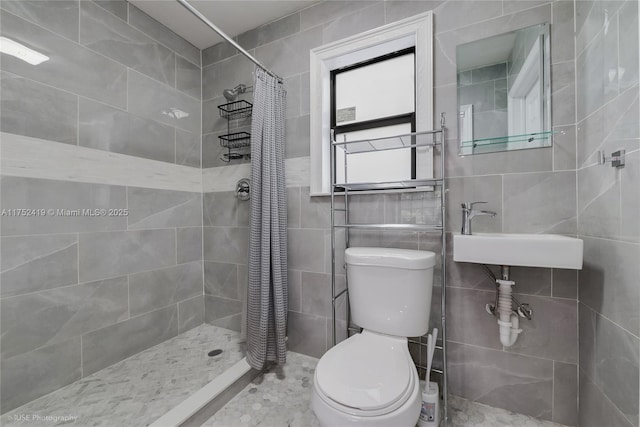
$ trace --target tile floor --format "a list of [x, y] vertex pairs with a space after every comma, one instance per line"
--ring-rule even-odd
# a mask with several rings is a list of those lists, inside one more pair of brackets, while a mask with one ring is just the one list
[[[319, 423], [310, 406], [311, 393], [315, 367], [317, 359], [289, 351], [286, 365], [282, 367], [275, 367], [256, 379], [204, 424], [207, 427], [257, 427], [318, 427]], [[528, 416], [471, 402], [457, 397], [450, 397], [450, 427], [562, 427], [558, 424], [536, 419]]]
[[[191, 395], [244, 356], [243, 344], [235, 332], [205, 324], [200, 326], [10, 412], [0, 417], [0, 426], [45, 426], [62, 425], [87, 426], [146, 426]], [[208, 427], [319, 427], [319, 423], [312, 411], [310, 403], [314, 372], [318, 359], [289, 351], [287, 365], [275, 366], [252, 382], [203, 425]], [[451, 427], [561, 427], [556, 424], [500, 409], [470, 402], [460, 398], [450, 397]], [[210, 357], [206, 354], [216, 347], [224, 350], [220, 356]]]
[[[116, 427], [121, 426], [146, 426], [167, 412], [235, 363], [244, 357], [244, 346], [237, 333], [230, 330], [204, 324], [162, 343], [20, 407], [0, 417], [0, 426], [48, 426], [59, 425]], [[211, 358], [206, 354], [215, 348], [223, 349], [223, 353]], [[70, 417], [69, 419], [55, 417]]]

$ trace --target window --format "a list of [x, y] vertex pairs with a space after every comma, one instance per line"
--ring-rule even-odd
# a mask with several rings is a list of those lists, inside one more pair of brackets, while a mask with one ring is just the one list
[[[330, 191], [330, 134], [334, 124], [341, 129], [340, 138], [362, 139], [373, 137], [369, 132], [388, 132], [387, 135], [429, 130], [433, 129], [433, 16], [431, 11], [399, 21], [312, 49], [310, 55], [310, 137], [311, 141], [309, 162], [311, 195], [327, 195]], [[410, 110], [397, 106], [385, 105], [377, 100], [383, 91], [377, 81], [369, 86], [365, 96], [374, 96], [374, 102], [360, 101], [370, 105], [359, 107], [347, 97], [332, 107], [331, 87], [332, 73], [337, 77], [342, 73], [346, 84], [349, 74], [356, 77], [358, 66], [371, 60], [408, 49], [413, 49], [413, 78], [403, 80], [403, 84], [410, 82], [413, 86], [413, 99], [408, 101], [413, 107], [414, 122], [407, 121], [376, 124], [375, 128], [357, 129], [345, 127], [356, 124], [365, 125], [367, 121], [411, 114]], [[420, 147], [415, 154], [415, 158], [403, 159], [399, 164], [403, 172], [420, 179], [433, 178], [433, 153], [431, 149]], [[402, 90], [397, 78], [387, 86], [387, 90]], [[356, 106], [354, 119], [349, 108]], [[335, 124], [331, 120], [332, 110], [336, 117]], [[379, 103], [374, 111], [366, 109]], [[375, 181], [385, 179], [378, 174]], [[367, 158], [361, 157], [361, 161], [368, 162]], [[351, 66], [353, 73], [346, 73]], [[353, 178], [350, 171], [349, 182]], [[337, 81], [338, 89], [341, 82]], [[366, 176], [363, 180], [370, 181]]]
[[[415, 132], [415, 49], [411, 47], [356, 64], [331, 71], [331, 125], [337, 141], [349, 141], [367, 138], [377, 138]], [[343, 150], [337, 150], [336, 167], [336, 182], [341, 183], [346, 182], [345, 173], [348, 169], [348, 182], [374, 182], [404, 180], [416, 177], [416, 151], [412, 149], [352, 154], [345, 156]]]

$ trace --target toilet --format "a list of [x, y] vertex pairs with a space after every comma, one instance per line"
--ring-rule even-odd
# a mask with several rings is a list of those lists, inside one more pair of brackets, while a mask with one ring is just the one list
[[408, 350], [407, 337], [423, 336], [427, 331], [430, 313], [435, 252], [389, 248], [368, 248], [352, 247], [345, 250], [351, 315], [353, 322], [364, 329], [362, 333], [354, 335], [338, 344], [326, 352], [319, 361], [316, 368], [312, 400], [312, 409], [323, 427], [332, 427], [356, 425], [363, 426], [407, 427], [416, 425], [421, 409], [421, 390], [416, 368]]

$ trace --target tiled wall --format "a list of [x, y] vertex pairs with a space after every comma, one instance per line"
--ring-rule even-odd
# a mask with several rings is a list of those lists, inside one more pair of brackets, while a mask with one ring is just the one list
[[[0, 64], [3, 175], [0, 180], [2, 209], [128, 209], [127, 216], [10, 216], [1, 216], [0, 334], [2, 391], [1, 412], [10, 410], [176, 335], [204, 321], [202, 238], [201, 150], [200, 51], [125, 1], [1, 1], [1, 34], [50, 56], [50, 60], [36, 67], [4, 54]], [[170, 108], [178, 108], [189, 116], [181, 118]], [[32, 137], [19, 139], [10, 134]]]
[[[309, 49], [426, 11], [435, 10], [435, 113], [446, 112], [449, 124], [447, 162], [449, 232], [460, 229], [460, 202], [480, 200], [489, 201], [487, 208], [498, 212], [497, 218], [476, 218], [476, 231], [543, 232], [576, 235], [575, 86], [573, 29], [574, 1], [431, 1], [334, 1], [321, 3], [239, 36], [240, 43], [260, 60], [284, 78], [287, 89], [286, 158], [306, 158], [309, 154]], [[524, 331], [516, 345], [505, 350], [499, 345], [497, 321], [486, 313], [483, 306], [494, 299], [494, 286], [476, 266], [448, 262], [450, 392], [467, 398], [570, 425], [577, 425], [577, 272], [562, 270], [513, 268], [518, 300], [530, 303], [534, 311], [534, 320], [522, 322]], [[558, 133], [552, 147], [463, 157], [457, 156], [455, 45], [544, 22], [552, 23], [553, 124]], [[289, 188], [289, 258], [290, 276], [289, 349], [320, 357], [330, 345], [330, 244], [328, 198], [309, 198], [307, 183], [298, 183]], [[239, 83], [252, 84], [252, 65], [227, 44], [219, 44], [203, 51], [203, 167], [220, 166], [217, 136], [227, 125], [217, 120], [216, 105], [223, 103], [221, 91]], [[353, 203], [357, 216], [378, 220], [424, 221], [433, 215], [433, 196], [381, 195], [363, 197]], [[365, 233], [352, 236], [351, 244], [395, 246], [438, 250], [438, 245], [430, 235]], [[205, 253], [221, 251], [231, 240], [237, 249], [246, 244], [246, 224], [234, 219], [221, 232], [205, 233]], [[439, 286], [434, 289], [433, 320], [438, 317]], [[215, 182], [208, 191], [217, 192]]]
[[[602, 1], [586, 2], [576, 1], [576, 52], [577, 136], [578, 234], [584, 242], [584, 267], [579, 276], [579, 306], [580, 426], [639, 426], [639, 394], [640, 318], [637, 311], [640, 292], [640, 137], [638, 39], [638, 1]], [[607, 156], [619, 148], [627, 149], [626, 164], [623, 169], [597, 165], [596, 150], [604, 150]]]
[[507, 115], [507, 75], [508, 61], [497, 64], [470, 69], [459, 72], [457, 80], [458, 90], [458, 101], [460, 105], [473, 105], [473, 139], [481, 139], [507, 135], [508, 130]]
[[2, 35], [17, 41], [51, 57], [50, 61], [34, 66], [8, 55], [2, 55], [0, 82], [2, 93], [1, 128], [5, 132], [200, 168], [200, 53], [197, 49], [125, 1], [108, 1], [98, 3], [110, 7], [109, 11], [90, 1], [3, 1], [1, 15]]

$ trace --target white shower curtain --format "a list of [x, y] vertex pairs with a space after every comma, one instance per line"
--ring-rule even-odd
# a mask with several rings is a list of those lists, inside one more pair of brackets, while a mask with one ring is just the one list
[[287, 295], [287, 214], [284, 160], [285, 130], [284, 125], [286, 93], [281, 83], [258, 67], [255, 74], [251, 145], [251, 180], [252, 190], [250, 223], [249, 272], [247, 292], [247, 361], [254, 369], [262, 369], [267, 362], [286, 363]]

